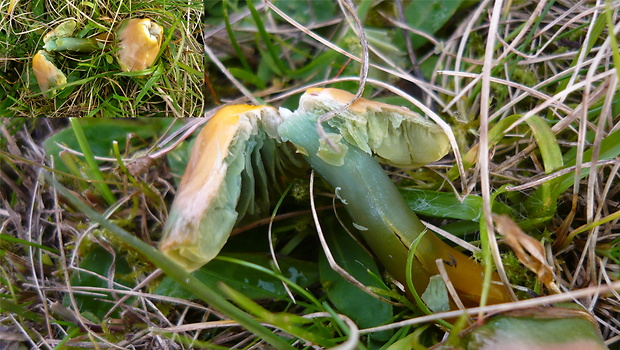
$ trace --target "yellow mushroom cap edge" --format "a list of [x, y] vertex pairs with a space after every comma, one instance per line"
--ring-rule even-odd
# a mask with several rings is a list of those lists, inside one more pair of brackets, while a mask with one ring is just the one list
[[266, 120], [278, 114], [277, 110], [271, 107], [263, 106], [234, 105], [224, 107], [213, 116], [202, 130], [195, 141], [188, 164], [172, 206], [169, 217], [164, 227], [164, 234], [159, 246], [160, 250], [188, 271], [194, 271], [214, 258], [219, 252], [227, 240], [236, 222], [238, 215], [235, 209], [240, 193], [241, 173], [244, 169], [245, 163], [243, 152], [245, 142], [253, 135], [259, 132], [259, 124], [265, 116]]

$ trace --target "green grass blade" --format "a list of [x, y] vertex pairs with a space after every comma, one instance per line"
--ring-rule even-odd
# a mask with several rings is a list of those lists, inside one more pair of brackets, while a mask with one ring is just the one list
[[[523, 115], [511, 115], [501, 120], [494, 125], [489, 131], [489, 148], [491, 148], [497, 144], [505, 135], [505, 130], [509, 127]], [[472, 167], [475, 163], [477, 159], [478, 145], [474, 145], [463, 157], [463, 166], [465, 170], [467, 170]], [[447, 176], [452, 180], [456, 179], [459, 175], [458, 169], [456, 165], [448, 171]]]
[[[543, 118], [536, 116], [532, 116], [526, 120], [532, 131], [542, 157], [545, 173], [549, 174], [563, 166], [563, 159], [561, 151], [555, 135], [547, 123]], [[555, 212], [557, 208], [557, 197], [552, 194], [552, 183], [546, 182], [541, 185], [540, 190], [537, 194], [528, 198], [526, 205], [530, 212], [530, 219], [541, 218], [550, 218]]]
[[285, 66], [283, 62], [280, 58], [277, 52], [276, 48], [271, 41], [269, 33], [267, 33], [260, 15], [254, 6], [252, 0], [247, 0], [247, 4], [253, 19], [257, 27], [259, 34], [265, 45], [271, 59], [279, 71], [279, 74], [283, 75], [287, 75], [289, 69]]
[[228, 0], [224, 0], [222, 3], [222, 9], [224, 21], [227, 33], [229, 37], [232, 46], [236, 54], [242, 65], [247, 72], [252, 72], [252, 68], [251, 68], [242, 51], [238, 43], [235, 35], [229, 20], [228, 8], [227, 3], [228, 5]]
[[[603, 139], [600, 146], [600, 150], [598, 159], [600, 161], [612, 159], [620, 155], [620, 130], [618, 130]], [[550, 181], [553, 189], [552, 195], [556, 197], [556, 198], [570, 187], [573, 186], [574, 180], [574, 175], [572, 172], [556, 178]], [[583, 153], [583, 162], [590, 162], [592, 155], [592, 149], [590, 148]], [[567, 160], [565, 155], [565, 162], [566, 166], [573, 166], [577, 163], [572, 155]], [[581, 169], [581, 176], [582, 178], [588, 175], [592, 168], [588, 167]]]
[[95, 160], [93, 152], [81, 126], [79, 119], [71, 118], [70, 122], [81, 150], [95, 182], [93, 183], [95, 187], [104, 198], [108, 204], [112, 205], [117, 201], [104, 179], [96, 160]]
[[321, 336], [307, 330], [307, 328], [302, 328], [297, 324], [307, 324], [313, 321], [294, 314], [286, 313], [272, 313], [241, 293], [221, 282], [220, 283], [219, 289], [223, 291], [227, 296], [240, 306], [257, 317], [303, 339], [323, 347], [327, 347], [335, 345], [331, 340], [322, 338]]
[[21, 244], [35, 248], [41, 249], [55, 254], [60, 254], [60, 252], [56, 249], [32, 242], [31, 242], [15, 237], [0, 233], [0, 240], [2, 240], [14, 243]]

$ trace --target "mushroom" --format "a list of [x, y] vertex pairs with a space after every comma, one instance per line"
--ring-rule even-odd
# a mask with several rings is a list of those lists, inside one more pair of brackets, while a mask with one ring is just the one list
[[[289, 141], [303, 153], [310, 166], [334, 188], [360, 234], [390, 274], [408, 288], [408, 281], [411, 280], [419, 296], [428, 286], [431, 276], [439, 274], [436, 261], [443, 261], [451, 282], [463, 300], [470, 305], [478, 303], [482, 294], [483, 278], [483, 266], [453, 248], [431, 233], [408, 206], [394, 184], [376, 160], [404, 167], [418, 166], [439, 159], [446, 154], [448, 145], [447, 137], [439, 128], [408, 109], [365, 100], [358, 100], [342, 113], [323, 123], [325, 130], [333, 140], [337, 140], [340, 152], [339, 159], [332, 155], [326, 156], [329, 146], [319, 136], [316, 125], [320, 117], [327, 112], [340, 107], [352, 99], [353, 95], [341, 90], [331, 89], [310, 89], [300, 98], [300, 108], [293, 112], [281, 110], [281, 114], [288, 115], [277, 130], [283, 141]], [[489, 304], [509, 301], [508, 294], [502, 285], [491, 284], [488, 295]], [[414, 255], [411, 265], [411, 275], [407, 270], [411, 249]], [[340, 140], [330, 135], [343, 136]]]
[[[44, 44], [46, 44], [58, 38], [71, 37], [75, 31], [77, 25], [77, 21], [70, 19], [63, 22], [58, 25], [52, 30], [45, 34], [43, 38]], [[49, 50], [48, 47], [44, 49]]]
[[305, 167], [305, 163], [296, 157], [287, 144], [280, 144], [274, 132], [283, 119], [275, 108], [264, 106], [233, 105], [224, 107], [213, 116], [199, 134], [192, 149], [190, 158], [164, 228], [164, 235], [159, 246], [160, 250], [188, 271], [194, 271], [214, 258], [219, 252], [227, 240], [235, 224], [244, 217], [268, 213], [270, 198], [268, 188], [278, 188], [280, 175], [285, 169], [292, 170]]
[[[403, 168], [417, 167], [440, 159], [447, 154], [450, 148], [447, 136], [440, 127], [416, 113], [406, 108], [368, 100], [361, 98], [356, 101], [346, 110], [327, 121], [326, 124], [338, 130], [338, 134], [350, 144], [355, 146], [372, 155], [381, 163]], [[323, 114], [341, 107], [353, 99], [354, 95], [346, 91], [332, 88], [311, 88], [301, 97], [299, 105], [299, 112], [314, 114]]]
[[[335, 89], [311, 89], [300, 99], [300, 108], [293, 112], [283, 108], [279, 112], [272, 107], [239, 105], [224, 107], [214, 115], [198, 136], [165, 226], [160, 249], [186, 270], [193, 271], [214, 258], [226, 242], [235, 224], [246, 215], [268, 212], [269, 204], [267, 188], [278, 184], [278, 174], [284, 173], [289, 178], [295, 175], [291, 170], [304, 169], [304, 165], [291, 152], [286, 142], [290, 141], [311, 166], [334, 188], [363, 238], [391, 274], [406, 287], [411, 279], [415, 289], [420, 295], [427, 287], [431, 276], [439, 274], [436, 260], [443, 261], [451, 282], [468, 305], [477, 304], [482, 294], [483, 266], [453, 248], [428, 231], [404, 200], [395, 185], [375, 159], [391, 164], [409, 167], [440, 159], [448, 150], [447, 137], [437, 126], [408, 109], [361, 99], [340, 114], [323, 124], [333, 143], [339, 143], [339, 153], [318, 136], [316, 123], [325, 112], [342, 106], [354, 95]], [[491, 284], [487, 302], [496, 304], [510, 299], [502, 285]], [[413, 254], [411, 266], [408, 259]]]
[[117, 32], [119, 51], [118, 49], [117, 56], [122, 70], [127, 72], [144, 70], [152, 66], [159, 52], [163, 37], [163, 28], [148, 18], [143, 19], [129, 19], [124, 21]]
[[56, 90], [48, 90], [50, 89], [67, 83], [66, 77], [52, 62], [51, 56], [45, 50], [39, 50], [32, 59], [32, 66], [40, 89], [46, 97], [53, 98], [57, 92]]
[[70, 19], [61, 23], [55, 28], [46, 34], [43, 38], [44, 45], [43, 48], [47, 51], [62, 51], [91, 52], [102, 47], [101, 43], [95, 38], [79, 38], [71, 37], [75, 31], [77, 24], [75, 20]]

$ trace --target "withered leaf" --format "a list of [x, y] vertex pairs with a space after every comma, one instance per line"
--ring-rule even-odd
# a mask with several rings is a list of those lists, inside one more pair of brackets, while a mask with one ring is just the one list
[[545, 250], [541, 242], [528, 235], [507, 215], [498, 215], [494, 214], [493, 217], [497, 231], [503, 235], [507, 244], [511, 247], [520, 262], [536, 274], [541, 282], [551, 291], [555, 293], [560, 293], [559, 289], [555, 283], [555, 278], [553, 268], [547, 262]]

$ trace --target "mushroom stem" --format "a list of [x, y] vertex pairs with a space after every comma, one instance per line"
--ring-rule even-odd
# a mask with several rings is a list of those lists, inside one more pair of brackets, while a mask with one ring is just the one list
[[97, 40], [93, 38], [83, 38], [65, 37], [52, 39], [45, 43], [44, 48], [47, 51], [64, 51], [87, 52], [91, 52], [102, 48], [99, 46]]
[[[435, 261], [440, 259], [446, 262], [446, 269], [453, 284], [463, 299], [475, 304], [479, 303], [483, 285], [483, 267], [472, 259], [451, 247], [430, 232], [420, 235], [428, 230], [408, 206], [389, 177], [371, 155], [341, 139], [348, 148], [341, 163], [335, 164], [320, 155], [321, 142], [316, 127], [316, 121], [320, 114], [306, 113], [298, 110], [282, 123], [278, 130], [281, 137], [293, 143], [304, 156], [313, 169], [317, 171], [335, 190], [362, 236], [385, 267], [395, 278], [405, 285], [407, 280], [406, 268], [409, 251], [419, 237], [412, 269], [412, 280], [419, 295], [426, 289], [430, 276], [439, 273]], [[508, 301], [507, 293], [502, 286], [491, 285], [488, 299], [488, 303], [499, 303]], [[327, 132], [334, 133], [338, 131], [325, 122], [324, 126]]]

